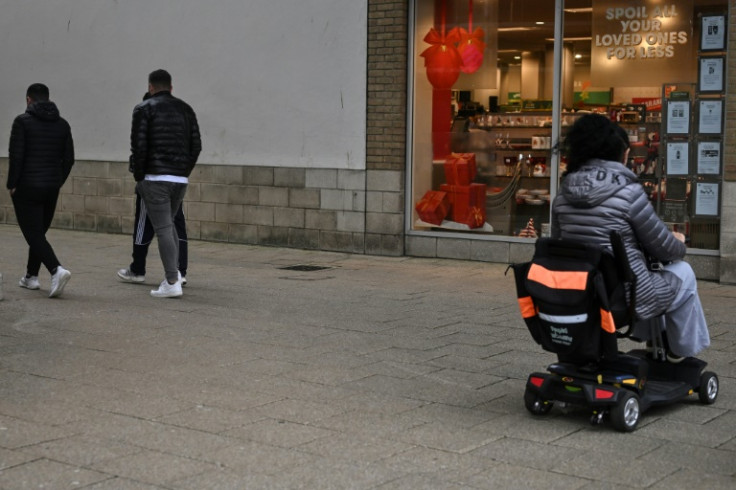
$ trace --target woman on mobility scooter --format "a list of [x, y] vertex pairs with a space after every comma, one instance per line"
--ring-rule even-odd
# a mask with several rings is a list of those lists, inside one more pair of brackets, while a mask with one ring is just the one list
[[[627, 133], [607, 117], [596, 114], [588, 114], [578, 119], [567, 134], [563, 149], [567, 157], [567, 169], [552, 207], [551, 234], [553, 238], [564, 238], [610, 247], [610, 231], [617, 230], [622, 237], [630, 266], [636, 277], [636, 314], [638, 319], [647, 320], [664, 313], [666, 322], [666, 337], [669, 361], [678, 362], [685, 357], [694, 356], [710, 345], [709, 333], [698, 294], [695, 276], [689, 264], [681, 260], [685, 254], [684, 235], [670, 231], [657, 215], [636, 175], [624, 166], [628, 158], [629, 142]], [[644, 340], [650, 338], [644, 321], [634, 325], [632, 336]], [[647, 257], [665, 265], [659, 271], [649, 270]]]
[[[682, 259], [685, 254], [684, 236], [670, 231], [657, 215], [635, 174], [624, 166], [629, 150], [628, 134], [605, 116], [590, 114], [578, 119], [569, 132], [562, 148], [569, 164], [552, 207], [551, 237], [537, 240], [533, 261], [513, 265], [522, 316], [534, 338], [546, 350], [557, 353], [558, 362], [548, 366], [547, 373], [533, 373], [529, 375], [524, 396], [525, 406], [533, 415], [548, 413], [554, 402], [586, 405], [593, 409], [592, 423], [599, 424], [607, 414], [616, 430], [634, 431], [642, 412], [653, 406], [677, 402], [696, 392], [703, 403], [714, 403], [718, 393], [718, 379], [714, 372], [703, 371], [707, 363], [692, 356], [709, 346], [710, 340], [692, 269]], [[628, 324], [632, 338], [651, 341], [651, 352], [636, 349], [624, 354], [617, 350], [616, 337], [624, 335], [618, 329]], [[665, 264], [655, 270], [649, 264], [648, 258]]]

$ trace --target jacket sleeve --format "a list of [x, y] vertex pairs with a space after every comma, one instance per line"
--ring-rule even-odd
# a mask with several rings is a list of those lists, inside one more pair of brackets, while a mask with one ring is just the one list
[[201, 137], [196, 116], [196, 114], [191, 110], [190, 131], [190, 166], [189, 171], [190, 173], [197, 161], [202, 148], [201, 141]]
[[683, 258], [686, 252], [686, 246], [676, 238], [658, 216], [648, 199], [643, 189], [637, 185], [638, 189], [634, 190], [634, 198], [631, 203], [630, 212], [631, 225], [638, 241], [645, 252], [654, 259], [667, 262]]
[[66, 181], [70, 174], [75, 161], [74, 143], [73, 140], [71, 130], [72, 129], [68, 128], [67, 138], [65, 143], [64, 154], [62, 164], [63, 173], [62, 186]]
[[9, 168], [7, 182], [7, 188], [12, 189], [16, 188], [19, 182], [23, 170], [23, 166], [25, 155], [25, 133], [24, 126], [19, 116], [13, 121], [9, 145]]
[[136, 182], [143, 180], [145, 176], [148, 147], [147, 143], [148, 121], [144, 106], [136, 106], [133, 112], [131, 134], [131, 153], [130, 162], [134, 176]]
[[558, 215], [556, 211], [558, 202], [559, 202], [560, 198], [558, 195], [553, 201], [551, 213], [550, 234], [550, 238], [557, 239], [561, 238], [561, 232], [559, 223], [559, 219]]

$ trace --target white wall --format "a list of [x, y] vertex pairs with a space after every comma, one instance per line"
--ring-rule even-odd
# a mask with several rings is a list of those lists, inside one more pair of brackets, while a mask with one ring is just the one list
[[29, 83], [46, 82], [63, 116], [71, 122], [78, 159], [127, 161], [129, 150], [130, 114], [146, 89], [148, 72], [158, 68], [167, 69], [173, 76], [174, 94], [189, 102], [198, 114], [204, 147], [200, 162], [209, 163], [357, 169], [365, 169], [366, 60], [367, 52], [367, 0], [214, 0], [207, 2], [187, 0], [0, 0], [0, 64], [3, 68], [0, 89], [0, 156], [7, 156], [7, 142], [13, 117], [25, 110], [24, 94]]

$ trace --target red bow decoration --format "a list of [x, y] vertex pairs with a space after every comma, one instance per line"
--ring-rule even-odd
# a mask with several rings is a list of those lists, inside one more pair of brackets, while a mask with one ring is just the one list
[[467, 220], [467, 224], [472, 228], [475, 228], [483, 226], [485, 218], [480, 208], [473, 206], [470, 210]]
[[485, 34], [483, 28], [477, 28], [471, 33], [463, 28], [459, 28], [460, 40], [458, 50], [462, 59], [461, 69], [463, 73], [469, 74], [478, 70], [483, 63], [484, 53], [486, 45], [482, 40]]
[[431, 84], [438, 89], [451, 89], [459, 77], [460, 70], [463, 63], [462, 58], [455, 45], [459, 42], [460, 38], [459, 29], [455, 27], [445, 34], [441, 34], [432, 27], [423, 40], [432, 45], [422, 52], [421, 56], [425, 58], [425, 65], [427, 72], [427, 76]]

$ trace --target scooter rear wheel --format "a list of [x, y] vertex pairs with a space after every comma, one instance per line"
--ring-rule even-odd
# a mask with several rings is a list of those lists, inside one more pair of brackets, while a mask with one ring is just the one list
[[639, 398], [635, 393], [627, 391], [623, 395], [617, 404], [611, 408], [610, 412], [611, 422], [614, 428], [619, 431], [626, 432], [631, 432], [636, 428], [640, 419], [641, 412]]
[[535, 393], [531, 391], [527, 388], [524, 394], [524, 401], [526, 409], [533, 415], [544, 415], [548, 413], [551, 409], [554, 403], [551, 401], [544, 400]]
[[702, 373], [698, 390], [699, 401], [705, 404], [712, 404], [715, 402], [718, 395], [719, 387], [719, 381], [717, 375], [709, 371]]

